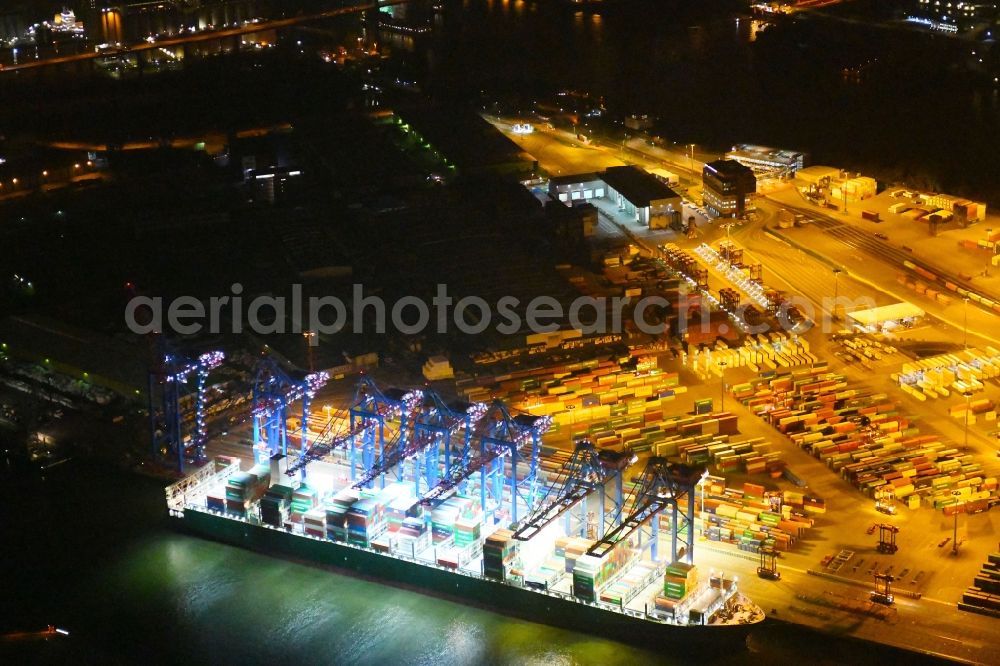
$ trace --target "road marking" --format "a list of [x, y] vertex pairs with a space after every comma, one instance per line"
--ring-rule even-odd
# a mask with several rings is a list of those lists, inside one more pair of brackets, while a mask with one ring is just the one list
[[951, 606], [958, 606], [953, 602], [949, 602], [934, 598], [923, 596], [919, 599], [923, 601], [928, 601], [944, 605]]

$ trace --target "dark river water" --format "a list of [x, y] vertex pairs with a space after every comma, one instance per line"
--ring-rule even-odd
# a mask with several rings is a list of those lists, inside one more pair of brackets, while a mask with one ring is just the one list
[[403, 44], [396, 38], [397, 54], [417, 70], [434, 93], [468, 99], [481, 91], [530, 98], [570, 87], [604, 97], [611, 111], [649, 113], [661, 118], [659, 130], [666, 138], [723, 150], [738, 142], [753, 142], [808, 151], [815, 162], [859, 169], [887, 181], [905, 179], [919, 186], [1000, 200], [1000, 98], [988, 68], [992, 60], [985, 45], [893, 27], [876, 21], [893, 1], [860, 0], [849, 5], [855, 13], [870, 13], [872, 19], [808, 19], [771, 25], [732, 10], [742, 5], [724, 0], [632, 0], [621, 8], [598, 13], [569, 10], [559, 4], [518, 0], [446, 0], [434, 36]]
[[48, 642], [0, 643], [0, 663], [426, 664], [568, 664], [681, 664], [704, 663], [748, 664], [802, 662], [867, 664], [896, 663], [900, 656], [783, 626], [760, 629], [750, 640], [759, 650], [709, 662], [679, 645], [664, 645], [659, 651], [644, 650], [595, 637], [591, 631], [570, 632], [531, 623], [410, 590], [343, 575], [331, 570], [262, 555], [177, 533], [166, 520], [161, 482], [73, 462], [52, 469], [46, 477], [11, 475], [4, 477], [0, 497], [3, 592], [0, 596], [0, 631], [37, 630], [51, 624], [70, 630], [70, 637]]

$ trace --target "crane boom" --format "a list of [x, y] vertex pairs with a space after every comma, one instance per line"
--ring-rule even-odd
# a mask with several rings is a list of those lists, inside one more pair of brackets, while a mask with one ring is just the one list
[[572, 456], [567, 460], [555, 481], [550, 486], [550, 490], [559, 489], [551, 500], [546, 496], [540, 504], [515, 531], [514, 538], [520, 540], [529, 540], [549, 524], [557, 519], [589, 496], [593, 492], [604, 487], [634, 461], [635, 457], [607, 450], [599, 450], [588, 439], [578, 442]]
[[347, 432], [335, 437], [331, 437], [333, 418], [324, 431], [305, 452], [301, 454], [297, 460], [288, 466], [287, 474], [292, 475], [312, 462], [316, 461], [345, 446], [355, 438], [375, 425], [364, 419], [357, 425]]
[[647, 521], [668, 505], [665, 499], [655, 498], [645, 498], [638, 507], [633, 510], [631, 514], [586, 553], [601, 559], [621, 541], [627, 539]]

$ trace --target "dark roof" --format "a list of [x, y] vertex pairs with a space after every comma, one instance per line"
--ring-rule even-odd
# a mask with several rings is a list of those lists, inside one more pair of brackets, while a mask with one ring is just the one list
[[735, 178], [740, 177], [753, 176], [753, 170], [735, 160], [729, 160], [721, 159], [706, 164], [704, 169], [713, 171], [721, 176]]
[[146, 384], [149, 361], [149, 349], [138, 336], [131, 338], [114, 337], [70, 325], [64, 322], [41, 315], [9, 316], [0, 321], [0, 341], [8, 344], [13, 355], [23, 357], [51, 358], [53, 362], [95, 375], [95, 381], [106, 378], [126, 387], [142, 388]]
[[522, 161], [530, 165], [521, 148], [479, 115], [471, 111], [444, 106], [429, 106], [423, 105], [396, 109], [396, 115], [414, 128], [426, 141], [460, 169], [475, 170]]
[[610, 167], [603, 173], [603, 179], [607, 185], [611, 187], [637, 207], [649, 206], [651, 202], [656, 200], [680, 198], [674, 191], [651, 174], [640, 168], [633, 166], [621, 166], [619, 167]]
[[600, 176], [594, 172], [590, 172], [586, 173], [574, 174], [555, 176], [550, 178], [550, 184], [554, 185], [575, 184], [601, 180]]

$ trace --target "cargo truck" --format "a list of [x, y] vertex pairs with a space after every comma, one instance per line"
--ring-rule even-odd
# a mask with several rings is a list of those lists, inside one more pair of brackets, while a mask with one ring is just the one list
[[861, 214], [863, 219], [875, 222], [880, 222], [880, 216], [878, 212], [867, 210], [863, 210]]

